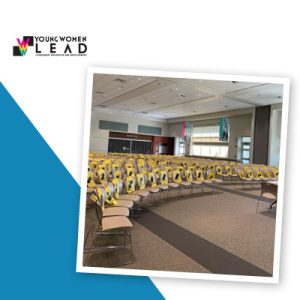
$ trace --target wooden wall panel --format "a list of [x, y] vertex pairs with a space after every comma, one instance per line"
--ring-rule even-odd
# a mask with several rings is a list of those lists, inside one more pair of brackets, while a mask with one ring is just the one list
[[263, 106], [261, 107], [257, 107], [255, 111], [255, 124], [254, 133], [253, 156], [253, 163], [262, 164], [267, 164], [268, 162], [269, 141], [270, 119], [270, 106]]

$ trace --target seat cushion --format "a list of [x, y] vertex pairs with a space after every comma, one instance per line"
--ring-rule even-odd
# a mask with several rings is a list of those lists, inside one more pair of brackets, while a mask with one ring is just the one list
[[128, 217], [129, 215], [129, 209], [126, 207], [107, 207], [103, 212], [103, 217], [114, 216], [124, 216]]
[[183, 186], [189, 186], [192, 184], [189, 182], [181, 182], [180, 184]]
[[119, 206], [120, 208], [120, 206], [123, 207], [132, 208], [134, 202], [130, 200], [117, 200], [117, 204], [113, 205], [117, 207]]
[[167, 191], [169, 187], [166, 185], [159, 185], [158, 188], [165, 191], [166, 189]]
[[147, 197], [149, 195], [149, 191], [145, 190], [140, 190], [133, 192], [134, 195], [138, 195], [142, 197]]
[[179, 186], [179, 184], [175, 183], [168, 183], [168, 186], [174, 188], [178, 188]]
[[160, 189], [157, 187], [148, 187], [145, 189], [151, 193], [158, 193]]
[[262, 197], [266, 198], [270, 200], [276, 200], [276, 196], [273, 194], [268, 192], [264, 192], [263, 194], [262, 192]]
[[128, 200], [133, 201], [135, 202], [140, 200], [140, 196], [139, 195], [129, 194], [122, 194], [124, 195], [120, 195], [119, 200]]
[[203, 181], [194, 181], [191, 183], [198, 185], [204, 184], [203, 183]]
[[105, 231], [113, 229], [122, 228], [132, 227], [133, 226], [132, 224], [127, 217], [121, 216], [115, 216], [111, 217], [106, 217], [102, 218], [102, 231]]

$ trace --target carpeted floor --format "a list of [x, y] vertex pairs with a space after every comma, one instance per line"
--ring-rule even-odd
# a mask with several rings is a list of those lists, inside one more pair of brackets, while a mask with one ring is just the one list
[[[248, 188], [240, 185], [227, 184], [214, 188], [212, 193], [210, 187], [205, 187], [205, 192], [197, 195], [190, 195], [190, 191], [184, 191], [181, 199], [170, 199], [162, 201], [157, 200], [152, 202], [160, 205], [148, 205], [146, 211], [133, 221], [132, 238], [134, 262], [120, 267], [134, 269], [192, 272], [209, 272], [221, 274], [234, 274], [258, 276], [272, 276], [273, 263], [276, 207], [269, 211], [267, 202], [260, 201], [258, 214], [256, 211], [257, 200], [260, 194], [259, 184]], [[101, 266], [107, 266], [108, 254], [98, 254], [97, 259], [93, 258], [86, 265]], [[88, 211], [86, 220], [86, 229], [96, 221], [92, 211]], [[116, 252], [114, 261], [119, 261], [121, 254]]]

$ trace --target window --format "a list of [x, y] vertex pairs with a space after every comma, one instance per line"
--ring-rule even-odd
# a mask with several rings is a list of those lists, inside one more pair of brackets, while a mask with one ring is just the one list
[[216, 157], [224, 158], [228, 157], [228, 142], [223, 142], [219, 141], [219, 126], [205, 126], [201, 127], [194, 127], [192, 133], [192, 140], [191, 155], [203, 156]]
[[136, 140], [124, 139], [114, 138], [110, 138], [109, 141], [108, 148], [108, 152], [111, 153], [131, 153], [148, 154], [152, 154], [152, 142], [150, 141]]
[[250, 163], [250, 151], [251, 137], [248, 137], [244, 136], [242, 137], [241, 138], [241, 143], [242, 157], [241, 157], [243, 164], [247, 164]]
[[138, 132], [140, 133], [149, 134], [158, 135], [162, 135], [162, 128], [158, 127], [148, 126], [142, 125], [138, 125]]
[[181, 156], [185, 155], [185, 142], [180, 142], [179, 147], [179, 155]]
[[206, 143], [219, 142], [219, 126], [207, 126], [205, 127], [197, 127], [193, 128], [192, 137], [194, 142], [202, 143]]
[[113, 122], [111, 121], [100, 120], [99, 123], [99, 129], [102, 129], [116, 131], [121, 131], [128, 132], [128, 123]]

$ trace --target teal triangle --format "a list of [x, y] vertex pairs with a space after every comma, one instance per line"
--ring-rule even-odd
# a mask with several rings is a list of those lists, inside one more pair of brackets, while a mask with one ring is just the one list
[[1, 136], [0, 155], [0, 229], [1, 245], [0, 249], [1, 271], [1, 278], [0, 299], [128, 299], [164, 299], [148, 277], [125, 276], [76, 273], [76, 253], [80, 187], [4, 87], [0, 82], [0, 130]]

